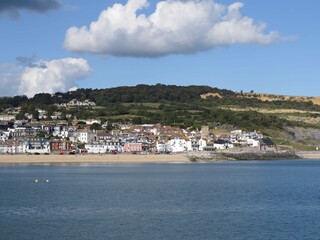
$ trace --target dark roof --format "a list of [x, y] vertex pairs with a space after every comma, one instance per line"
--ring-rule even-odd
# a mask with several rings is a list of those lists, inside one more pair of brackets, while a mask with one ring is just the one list
[[227, 144], [231, 142], [226, 140], [220, 139], [216, 141], [213, 142], [216, 144]]
[[260, 144], [261, 145], [274, 146], [275, 144], [271, 139], [267, 138], [264, 138], [259, 140]]

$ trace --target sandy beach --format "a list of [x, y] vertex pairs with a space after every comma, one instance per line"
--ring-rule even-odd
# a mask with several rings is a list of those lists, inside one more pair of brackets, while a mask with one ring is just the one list
[[51, 164], [56, 164], [89, 163], [159, 163], [190, 162], [188, 158], [184, 154], [166, 155], [157, 155], [153, 154], [147, 155], [135, 155], [125, 154], [109, 155], [105, 154], [101, 155], [91, 155], [86, 155], [0, 155], [0, 164]]

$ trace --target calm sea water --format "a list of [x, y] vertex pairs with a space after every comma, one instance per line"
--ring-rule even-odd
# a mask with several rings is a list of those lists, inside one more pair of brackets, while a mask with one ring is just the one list
[[[46, 166], [0, 166], [0, 239], [115, 239], [161, 240], [166, 239], [281, 239], [320, 239], [320, 161], [307, 161], [265, 161], [227, 162], [204, 164], [156, 164], [108, 165]], [[40, 179], [40, 183], [35, 183], [34, 179]]]

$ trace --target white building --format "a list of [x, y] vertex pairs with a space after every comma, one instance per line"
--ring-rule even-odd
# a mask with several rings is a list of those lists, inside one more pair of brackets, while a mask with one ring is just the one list
[[16, 119], [15, 115], [0, 115], [0, 121], [6, 121], [15, 120]]
[[39, 115], [39, 119], [46, 119], [47, 117], [47, 111], [42, 109], [35, 109], [38, 111]]
[[92, 153], [96, 154], [101, 153], [107, 153], [107, 149], [105, 145], [103, 144], [85, 144], [85, 149], [86, 149], [88, 153]]
[[69, 137], [69, 129], [68, 131], [67, 127], [63, 126], [58, 126], [60, 125], [56, 126], [55, 125], [52, 135], [55, 136], [62, 138], [66, 138]]
[[260, 143], [258, 139], [247, 139], [247, 145], [251, 147], [260, 147]]
[[180, 152], [184, 152], [188, 150], [187, 141], [183, 139], [178, 138], [175, 138], [170, 140], [169, 139], [168, 143], [171, 149], [171, 152], [176, 153]]
[[156, 144], [156, 148], [158, 153], [167, 153], [172, 151], [171, 148], [170, 144], [169, 144], [162, 142], [157, 142]]
[[216, 149], [229, 149], [234, 147], [233, 143], [232, 142], [220, 139], [221, 140], [214, 141], [213, 147]]
[[0, 143], [0, 154], [18, 154], [25, 153], [25, 149], [23, 144], [17, 143]]
[[95, 135], [93, 132], [86, 130], [79, 130], [76, 132], [77, 140], [78, 141], [82, 143], [87, 143], [93, 140]]
[[95, 106], [97, 105], [93, 102], [88, 100], [86, 100], [82, 102], [83, 101], [79, 101], [76, 99], [74, 99], [70, 101], [66, 104], [62, 104], [59, 106]]
[[102, 153], [119, 152], [123, 152], [123, 147], [120, 142], [107, 142], [105, 143], [101, 143], [85, 144], [85, 149], [86, 149], [88, 153], [95, 153], [93, 154]]
[[8, 136], [5, 132], [1, 131], [0, 132], [0, 142], [4, 142], [8, 140]]
[[49, 154], [50, 152], [50, 143], [49, 141], [45, 139], [34, 138], [32, 139], [28, 139], [28, 140], [24, 142], [24, 145], [25, 153], [34, 154]]
[[199, 151], [203, 151], [204, 149], [207, 145], [207, 141], [205, 139], [201, 139], [198, 141], [199, 147]]
[[91, 125], [95, 123], [100, 124], [101, 124], [101, 120], [97, 119], [89, 119], [85, 120], [78, 120], [84, 122], [88, 125]]

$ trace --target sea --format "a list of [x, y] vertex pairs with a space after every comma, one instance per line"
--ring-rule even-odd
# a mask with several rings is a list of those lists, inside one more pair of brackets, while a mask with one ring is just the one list
[[113, 239], [160, 240], [247, 239], [320, 239], [320, 160], [289, 160], [285, 161], [246, 161], [203, 163], [133, 164], [117, 164], [43, 165], [0, 165], [0, 239], [6, 240], [17, 239], [29, 240], [66, 239]]

